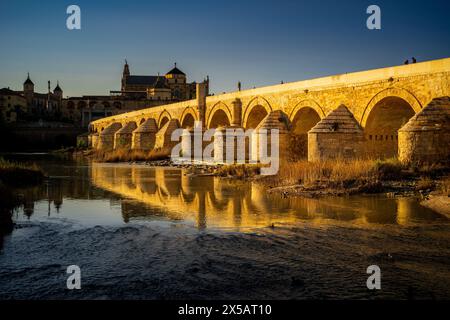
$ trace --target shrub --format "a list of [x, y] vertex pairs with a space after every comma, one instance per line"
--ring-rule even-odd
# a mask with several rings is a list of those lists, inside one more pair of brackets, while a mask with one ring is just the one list
[[[379, 160], [375, 160], [375, 166], [376, 170], [378, 173], [378, 178], [381, 180], [397, 180], [402, 178], [403, 174], [402, 175], [403, 166], [399, 161], [398, 159], [394, 158], [389, 158], [391, 159]], [[369, 161], [373, 161], [371, 160], [366, 160]]]
[[257, 175], [260, 174], [260, 170], [261, 166], [259, 165], [249, 165], [242, 164], [238, 165], [225, 165], [218, 168], [215, 172], [218, 176], [226, 177], [231, 176], [235, 178], [242, 179], [249, 178]]
[[427, 190], [434, 189], [435, 185], [435, 183], [428, 177], [421, 177], [418, 181], [416, 185], [416, 190]]

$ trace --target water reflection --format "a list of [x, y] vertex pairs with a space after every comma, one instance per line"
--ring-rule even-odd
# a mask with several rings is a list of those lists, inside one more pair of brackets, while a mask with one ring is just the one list
[[239, 182], [208, 176], [201, 177], [189, 176], [185, 171], [171, 168], [153, 168], [142, 165], [83, 163], [45, 158], [39, 163], [51, 178], [42, 186], [20, 191], [24, 199], [22, 207], [16, 210], [14, 217], [17, 221], [23, 218], [57, 216], [96, 224], [129, 222], [131, 220], [182, 220], [192, 224], [201, 230], [208, 227], [231, 228], [256, 227], [295, 223], [300, 220], [307, 220], [316, 223], [329, 223], [333, 221], [347, 221], [360, 224], [395, 224], [422, 223], [444, 218], [430, 210], [419, 205], [416, 200], [405, 198], [391, 199], [384, 197], [373, 197], [365, 196], [312, 199], [308, 198], [292, 198], [286, 199], [274, 194], [268, 194], [260, 184], [249, 182]]
[[163, 216], [170, 219], [192, 221], [200, 229], [208, 227], [247, 227], [268, 226], [272, 224], [294, 223], [299, 220], [311, 220], [315, 222], [331, 219], [361, 223], [406, 224], [410, 222], [439, 219], [440, 217], [431, 211], [422, 207], [413, 199], [402, 198], [390, 199], [383, 197], [345, 197], [320, 199], [300, 198], [285, 199], [277, 195], [267, 194], [262, 186], [256, 183], [237, 182], [209, 176], [205, 177], [195, 177], [187, 175], [183, 170], [163, 168], [151, 168], [143, 166], [95, 164], [90, 165], [90, 173], [93, 185], [127, 199], [122, 202], [122, 214], [125, 222], [137, 218], [150, 218], [155, 216]]

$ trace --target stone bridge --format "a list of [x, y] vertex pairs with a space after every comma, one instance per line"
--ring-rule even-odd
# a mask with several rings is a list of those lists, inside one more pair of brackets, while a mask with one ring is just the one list
[[[135, 111], [101, 119], [90, 123], [89, 142], [93, 148], [108, 150], [121, 148], [150, 150], [170, 145], [170, 134], [176, 127], [189, 128], [194, 126], [195, 121], [201, 121], [207, 129], [220, 127], [249, 128], [257, 129], [263, 125], [276, 126], [270, 119], [281, 122], [289, 134], [289, 138], [281, 137], [289, 141], [290, 151], [301, 157], [313, 152], [317, 157], [309, 154], [309, 159], [323, 158], [327, 156], [326, 147], [332, 145], [339, 145], [342, 150], [353, 156], [363, 149], [358, 149], [357, 144], [364, 146], [364, 152], [383, 157], [394, 156], [398, 154], [398, 139], [399, 129], [436, 98], [450, 96], [450, 58], [331, 76], [240, 91], [211, 96], [206, 96], [205, 88], [201, 84], [197, 85], [197, 99]], [[444, 121], [445, 135], [448, 139], [448, 99], [440, 101], [447, 113]], [[335, 133], [332, 139], [325, 139], [326, 143], [320, 143], [320, 133]], [[336, 152], [336, 148], [329, 152]]]

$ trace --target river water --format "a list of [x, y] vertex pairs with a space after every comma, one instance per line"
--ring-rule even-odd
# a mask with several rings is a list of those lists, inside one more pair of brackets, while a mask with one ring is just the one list
[[[195, 177], [187, 175], [183, 170], [170, 168], [154, 168], [143, 165], [84, 163], [54, 158], [44, 155], [22, 155], [23, 161], [31, 158], [45, 170], [49, 178], [43, 185], [22, 192], [27, 202], [13, 212], [14, 230], [3, 237], [0, 250], [0, 299], [245, 299], [450, 299], [450, 221], [419, 204], [415, 199], [378, 196], [358, 196], [314, 199], [290, 198], [266, 194], [263, 188], [256, 183], [229, 181], [214, 177]], [[72, 264], [81, 268], [81, 290], [67, 290], [67, 268]], [[368, 290], [366, 268], [377, 264], [381, 270], [381, 290]]]

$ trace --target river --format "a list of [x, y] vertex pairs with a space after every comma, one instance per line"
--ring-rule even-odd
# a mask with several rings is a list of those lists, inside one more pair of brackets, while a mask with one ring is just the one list
[[[450, 299], [450, 221], [422, 206], [413, 198], [377, 196], [330, 197], [318, 199], [290, 198], [269, 194], [257, 183], [232, 181], [209, 176], [190, 176], [180, 169], [123, 164], [99, 164], [60, 159], [46, 155], [15, 155], [25, 161], [30, 158], [44, 169], [49, 178], [43, 185], [24, 191], [25, 205], [15, 210], [12, 217], [16, 227], [12, 232], [3, 236], [0, 251], [0, 299], [346, 299]], [[81, 268], [81, 290], [67, 290], [67, 268], [72, 264]], [[377, 264], [381, 270], [381, 290], [368, 290], [366, 268]]]

